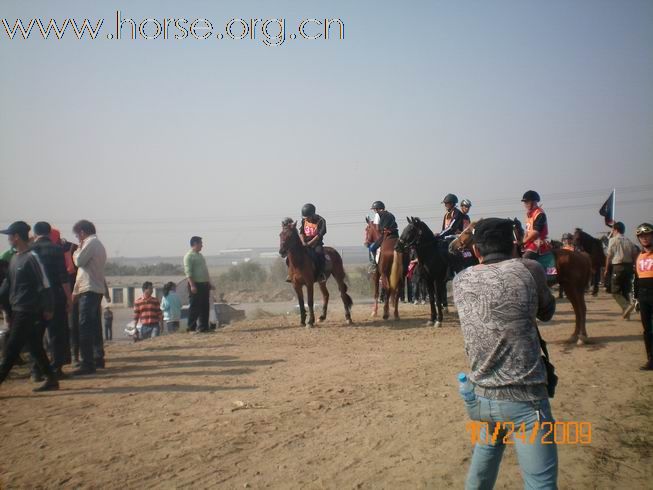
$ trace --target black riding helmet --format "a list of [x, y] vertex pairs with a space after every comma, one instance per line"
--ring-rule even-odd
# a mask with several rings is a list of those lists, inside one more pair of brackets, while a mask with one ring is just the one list
[[449, 193], [451, 194], [447, 194], [442, 201], [442, 203], [450, 203], [454, 204], [454, 205], [458, 203], [458, 199], [456, 195]]
[[374, 210], [384, 210], [385, 208], [385, 204], [381, 201], [374, 201], [372, 204], [371, 209]]
[[529, 190], [524, 193], [522, 198], [521, 201], [523, 202], [530, 201], [539, 202], [540, 200], [540, 196], [536, 191], [532, 190]]
[[316, 213], [316, 206], [310, 203], [308, 203], [303, 206], [301, 211], [302, 217], [309, 218], [313, 217]]

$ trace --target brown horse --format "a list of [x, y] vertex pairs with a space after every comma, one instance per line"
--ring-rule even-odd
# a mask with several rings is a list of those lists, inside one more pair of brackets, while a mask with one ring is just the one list
[[[553, 251], [557, 272], [557, 279], [572, 305], [575, 316], [575, 327], [574, 332], [568, 341], [582, 345], [586, 343], [588, 339], [586, 328], [586, 315], [587, 311], [584, 294], [586, 286], [590, 280], [591, 270], [591, 260], [586, 253], [558, 249]], [[473, 229], [477, 222], [473, 222], [450, 245], [450, 250], [457, 250], [461, 248], [469, 248], [473, 242]], [[514, 257], [521, 256], [521, 248], [524, 232], [520, 221], [515, 218], [514, 223], [515, 246], [513, 252]]]
[[601, 277], [601, 268], [605, 266], [606, 258], [601, 240], [593, 237], [580, 228], [576, 228], [574, 234], [574, 244], [584, 252], [588, 254], [591, 260], [592, 268], [592, 295], [595, 296], [598, 294]]
[[[286, 218], [282, 223], [282, 230], [280, 234], [280, 256], [288, 258], [289, 275], [299, 303], [302, 326], [312, 327], [315, 323], [314, 306], [314, 285], [317, 281], [314, 262], [306, 246], [304, 246], [297, 230], [297, 223], [290, 218]], [[348, 324], [352, 324], [351, 313], [353, 302], [351, 298], [347, 293], [347, 286], [345, 282], [345, 272], [341, 256], [336, 250], [330, 247], [324, 247], [324, 252], [327, 257], [325, 274], [328, 278], [331, 274], [337, 282], [345, 310], [345, 316]], [[329, 292], [325, 282], [318, 282], [323, 298], [322, 314], [319, 318], [320, 323], [326, 319], [329, 296]], [[306, 322], [306, 312], [303, 293], [303, 286], [307, 288], [308, 316], [308, 326]]]
[[[378, 312], [379, 292], [379, 281], [385, 291], [384, 300], [383, 319], [387, 320], [389, 316], [390, 301], [392, 301], [394, 312], [394, 319], [399, 321], [398, 303], [399, 299], [398, 288], [398, 278], [401, 274], [402, 260], [394, 250], [399, 237], [386, 236], [383, 239], [380, 249], [379, 260], [375, 271], [372, 275], [372, 280], [374, 284], [374, 304], [372, 316], [376, 317]], [[365, 241], [364, 243], [366, 247], [380, 239], [381, 235], [377, 225], [373, 223], [373, 221], [366, 217]]]

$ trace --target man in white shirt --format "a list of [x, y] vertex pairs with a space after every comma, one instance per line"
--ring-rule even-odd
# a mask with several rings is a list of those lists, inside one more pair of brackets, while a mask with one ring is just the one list
[[82, 375], [93, 374], [97, 368], [104, 368], [104, 356], [100, 309], [102, 298], [106, 291], [106, 285], [104, 271], [107, 256], [105, 248], [97, 237], [95, 226], [90, 221], [82, 220], [73, 225], [73, 231], [79, 242], [79, 247], [73, 255], [73, 260], [78, 269], [73, 293], [73, 297], [79, 302], [79, 339], [81, 360], [79, 369], [73, 371], [72, 375]]

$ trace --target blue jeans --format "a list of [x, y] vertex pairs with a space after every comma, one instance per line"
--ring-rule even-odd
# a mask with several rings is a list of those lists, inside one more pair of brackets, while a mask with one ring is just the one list
[[160, 328], [159, 324], [149, 324], [141, 326], [141, 338], [146, 339], [159, 336]]
[[[541, 428], [542, 422], [554, 423], [548, 398], [535, 401], [517, 401], [495, 400], [477, 397], [478, 402], [476, 407], [468, 407], [468, 411], [473, 420], [488, 421], [491, 433], [494, 433], [493, 422], [513, 422], [516, 433], [523, 422], [527, 438], [523, 441], [509, 434], [502, 424], [494, 443], [491, 434], [487, 435], [485, 426], [480, 429], [479, 442], [475, 445], [466, 483], [465, 489], [492, 489], [496, 481], [502, 456], [505, 448], [504, 437], [508, 436], [515, 448], [524, 483], [525, 489], [557, 489], [558, 464], [557, 447], [553, 440], [554, 433], [551, 431], [550, 437], [544, 438], [545, 442], [551, 441], [551, 444], [542, 444], [543, 437], [549, 430]], [[537, 437], [532, 437], [534, 424], [539, 421]]]

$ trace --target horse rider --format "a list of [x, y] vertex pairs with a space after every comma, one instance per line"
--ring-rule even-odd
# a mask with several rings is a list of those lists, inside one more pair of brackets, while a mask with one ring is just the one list
[[463, 199], [460, 204], [460, 208], [462, 213], [463, 213], [463, 230], [467, 228], [471, 223], [471, 218], [470, 220], [469, 213], [470, 209], [472, 206], [472, 202], [468, 199]]
[[573, 243], [573, 235], [570, 233], [564, 233], [562, 236], [562, 247], [560, 247], [564, 250], [575, 251], [576, 249]]
[[446, 212], [443, 219], [442, 230], [439, 234], [440, 239], [460, 234], [464, 229], [464, 213], [456, 207], [458, 200], [457, 196], [453, 194], [447, 194], [442, 201], [445, 206]]
[[385, 204], [381, 201], [374, 201], [370, 209], [375, 212], [375, 216], [373, 222], [377, 227], [381, 237], [369, 245], [370, 258], [375, 265], [376, 263], [376, 253], [386, 236], [395, 237], [399, 236], [397, 223], [394, 215], [385, 209]]
[[327, 280], [324, 270], [325, 260], [323, 245], [323, 238], [327, 231], [326, 220], [316, 213], [316, 208], [312, 203], [307, 203], [301, 208], [302, 218], [299, 232], [303, 244], [308, 250], [316, 265], [316, 277], [319, 283]]
[[644, 328], [644, 339], [647, 357], [647, 362], [639, 369], [646, 370], [653, 370], [653, 225], [646, 223], [641, 223], [636, 230], [636, 235], [642, 248], [636, 260], [635, 296], [639, 303], [641, 320]]
[[526, 210], [526, 224], [525, 235], [523, 239], [523, 258], [537, 260], [540, 255], [545, 255], [551, 251], [551, 247], [547, 240], [548, 236], [548, 227], [546, 214], [543, 209], [539, 206], [540, 198], [539, 194], [533, 190], [528, 190], [523, 194], [522, 201]]

